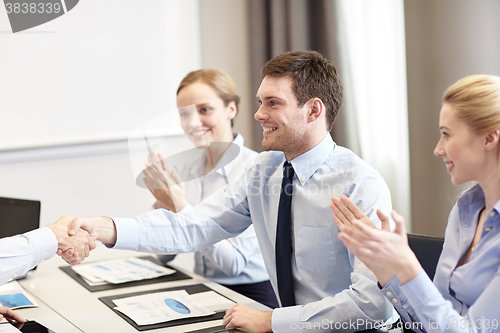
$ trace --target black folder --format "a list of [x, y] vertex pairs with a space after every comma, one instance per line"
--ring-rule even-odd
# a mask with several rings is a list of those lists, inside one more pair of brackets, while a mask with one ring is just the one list
[[[137, 330], [140, 331], [170, 327], [214, 320], [221, 319], [225, 316], [225, 311], [221, 311], [209, 316], [184, 318], [150, 325], [138, 325], [131, 319], [122, 313], [113, 309], [117, 306], [113, 302], [113, 300], [129, 297], [142, 295], [152, 293], [180, 290], [184, 290], [189, 294], [194, 294], [209, 291], [215, 291], [204, 284], [197, 284], [195, 285], [183, 286], [138, 292], [98, 298], [105, 304]], [[222, 295], [222, 296], [227, 298], [226, 296]]]
[[[127, 282], [119, 284], [110, 284], [94, 286], [89, 285], [86, 281], [69, 266], [64, 266], [59, 268], [88, 290], [92, 292], [116, 289], [149, 284], [174, 281], [188, 279], [192, 279], [190, 276], [175, 269], [169, 266], [165, 266], [167, 267], [176, 271], [176, 272], [172, 274], [151, 279], [147, 279]], [[161, 264], [155, 257], [151, 256], [144, 256], [138, 258], [148, 260], [161, 265]]]

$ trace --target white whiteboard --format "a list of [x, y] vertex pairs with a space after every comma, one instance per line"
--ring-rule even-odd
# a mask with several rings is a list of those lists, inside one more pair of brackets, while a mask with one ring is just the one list
[[126, 139], [129, 133], [140, 124], [166, 111], [176, 109], [175, 92], [180, 81], [189, 71], [201, 68], [201, 61], [198, 0], [80, 0], [76, 7], [57, 19], [26, 31], [12, 34], [5, 8], [0, 4], [0, 151]]

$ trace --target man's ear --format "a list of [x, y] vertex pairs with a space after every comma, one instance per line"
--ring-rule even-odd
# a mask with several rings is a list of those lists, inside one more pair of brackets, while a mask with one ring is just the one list
[[489, 133], [485, 136], [485, 142], [484, 142], [486, 150], [491, 150], [495, 148], [499, 145], [500, 139], [500, 130], [498, 129], [495, 130]]
[[317, 98], [313, 98], [306, 104], [309, 104], [308, 113], [307, 118], [308, 116], [308, 123], [310, 123], [316, 120], [322, 116], [325, 112], [326, 111], [325, 106], [321, 100], [321, 99]]

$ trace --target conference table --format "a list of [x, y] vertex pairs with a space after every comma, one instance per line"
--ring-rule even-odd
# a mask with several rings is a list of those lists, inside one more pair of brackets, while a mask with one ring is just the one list
[[[28, 274], [27, 278], [19, 281], [22, 286], [30, 295], [34, 296], [40, 307], [35, 308], [28, 308], [16, 310], [19, 314], [28, 319], [37, 321], [57, 333], [85, 332], [94, 333], [115, 333], [138, 332], [135, 328], [102, 302], [98, 298], [166, 288], [203, 284], [224, 296], [236, 302], [244, 303], [258, 310], [270, 310], [267, 307], [227, 288], [193, 273], [173, 265], [172, 267], [190, 276], [192, 279], [147, 284], [117, 289], [91, 292], [84, 287], [58, 267], [68, 266], [59, 256], [54, 256], [50, 260], [40, 263], [36, 269]], [[129, 251], [108, 249], [100, 244], [83, 263], [113, 259], [144, 256], [144, 253]], [[222, 325], [222, 319], [193, 323], [164, 328], [148, 330], [144, 332], [190, 332], [215, 327]]]

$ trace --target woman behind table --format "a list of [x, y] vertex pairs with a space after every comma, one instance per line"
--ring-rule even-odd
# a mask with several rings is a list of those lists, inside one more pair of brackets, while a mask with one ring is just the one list
[[498, 332], [500, 323], [500, 117], [500, 77], [485, 75], [473, 75], [460, 80], [448, 89], [444, 95], [439, 124], [441, 137], [434, 151], [435, 156], [443, 158], [453, 183], [457, 185], [473, 180], [478, 183], [463, 194], [453, 208], [449, 217], [442, 254], [438, 263], [433, 285], [408, 245], [403, 217], [393, 212], [396, 228], [394, 232], [388, 231], [388, 219], [380, 213], [379, 217], [383, 218], [383, 231], [368, 226], [369, 220], [346, 198], [332, 198], [332, 208], [335, 213], [334, 218], [341, 231], [339, 237], [350, 250], [376, 274], [383, 292], [406, 321], [406, 327], [414, 329], [416, 325], [410, 322], [421, 323], [425, 332]]
[[[233, 133], [232, 124], [238, 110], [239, 97], [235, 85], [229, 76], [220, 71], [209, 69], [190, 72], [182, 81], [177, 91], [177, 101], [183, 130], [196, 147], [208, 146], [203, 157], [184, 170], [173, 169], [171, 173], [164, 164], [161, 171], [176, 185], [161, 189], [148, 185], [156, 199], [155, 208], [163, 208], [176, 212], [188, 210], [219, 189], [226, 186], [226, 181], [237, 179], [244, 171], [246, 165], [251, 165], [258, 153], [243, 146], [243, 136]], [[253, 226], [251, 226], [237, 237], [221, 241], [209, 247], [195, 253], [195, 273], [201, 275], [273, 308], [279, 307], [270, 283]], [[226, 142], [239, 146], [239, 154], [234, 163], [230, 163], [222, 170], [218, 162], [224, 163], [224, 154], [230, 154], [229, 149], [225, 150], [229, 145], [209, 144], [215, 142]], [[197, 115], [190, 114], [192, 109], [185, 107], [195, 104]], [[163, 262], [173, 259], [173, 256], [159, 256]], [[155, 161], [163, 160], [163, 155], [155, 153]], [[194, 180], [183, 183], [181, 179], [194, 179]]]

